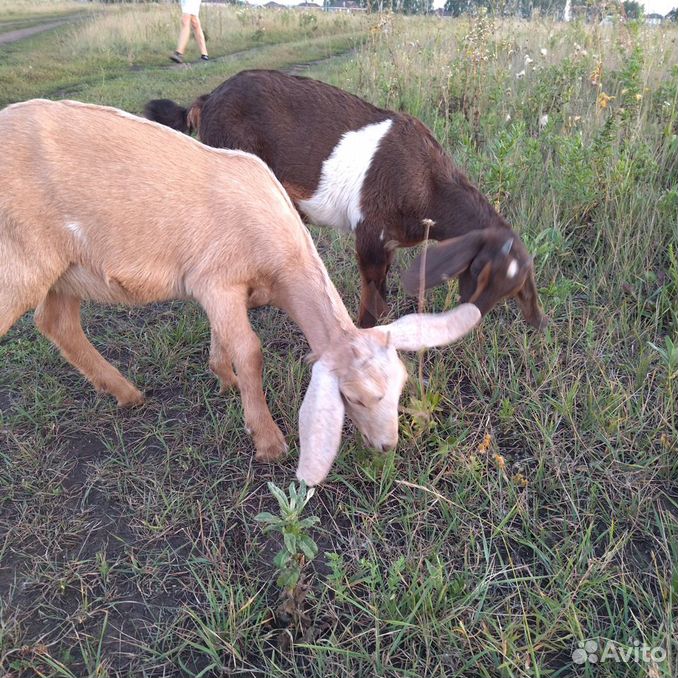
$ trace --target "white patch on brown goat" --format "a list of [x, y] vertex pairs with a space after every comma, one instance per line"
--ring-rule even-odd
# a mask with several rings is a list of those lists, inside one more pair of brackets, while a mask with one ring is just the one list
[[323, 164], [319, 184], [311, 199], [299, 201], [299, 207], [309, 219], [316, 224], [346, 231], [354, 230], [363, 217], [361, 209], [361, 198], [363, 183], [381, 141], [391, 128], [393, 119], [387, 119], [377, 123], [371, 124], [357, 130], [345, 133]]
[[510, 280], [511, 279], [515, 277], [518, 271], [518, 265], [516, 260], [512, 258], [507, 269], [507, 276]]

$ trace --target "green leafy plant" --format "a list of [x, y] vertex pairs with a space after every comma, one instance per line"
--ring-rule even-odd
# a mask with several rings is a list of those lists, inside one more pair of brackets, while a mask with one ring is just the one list
[[264, 532], [279, 532], [283, 538], [283, 546], [272, 561], [279, 572], [277, 580], [278, 586], [289, 591], [295, 588], [299, 582], [304, 566], [318, 554], [318, 548], [314, 540], [308, 535], [307, 530], [319, 522], [319, 518], [315, 516], [301, 518], [302, 511], [315, 493], [315, 488], [307, 488], [303, 480], [298, 489], [293, 482], [289, 487], [289, 496], [272, 482], [268, 482], [268, 488], [278, 502], [280, 510], [279, 517], [268, 512], [259, 513], [254, 520], [264, 524]]
[[662, 359], [662, 363], [666, 368], [668, 381], [678, 378], [678, 343], [674, 342], [668, 335], [665, 339], [665, 346], [662, 347], [650, 342], [649, 345], [659, 354]]

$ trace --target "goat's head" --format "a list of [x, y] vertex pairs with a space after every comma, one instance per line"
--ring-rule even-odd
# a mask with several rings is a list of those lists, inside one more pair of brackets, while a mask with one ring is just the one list
[[420, 286], [422, 264], [424, 268], [424, 288], [428, 289], [454, 277], [459, 277], [461, 303], [473, 302], [485, 316], [502, 298], [515, 297], [527, 322], [534, 327], [543, 328], [548, 321], [541, 311], [535, 284], [533, 261], [519, 237], [507, 228], [487, 228], [472, 231], [462, 236], [443, 241], [418, 256], [403, 277], [404, 288], [411, 294], [416, 294]]
[[391, 324], [357, 331], [348, 343], [330, 347], [314, 363], [311, 380], [299, 413], [300, 456], [297, 477], [312, 486], [323, 481], [330, 469], [339, 449], [344, 415], [348, 415], [363, 435], [368, 445], [381, 451], [393, 450], [398, 440], [398, 402], [407, 377], [407, 370], [397, 354], [397, 350], [414, 351], [422, 348], [449, 344], [469, 332], [480, 321], [481, 315], [475, 304], [464, 304], [448, 312], [437, 314], [414, 314], [403, 317]]

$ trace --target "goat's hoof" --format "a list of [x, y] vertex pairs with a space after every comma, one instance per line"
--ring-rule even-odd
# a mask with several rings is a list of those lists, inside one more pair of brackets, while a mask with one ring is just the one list
[[282, 434], [283, 433], [278, 432], [279, 435], [276, 435], [276, 440], [266, 444], [257, 445], [255, 456], [256, 461], [266, 463], [276, 462], [287, 453], [288, 447]]
[[117, 398], [118, 406], [122, 408], [126, 408], [138, 406], [142, 405], [145, 401], [145, 397], [141, 392], [134, 388], [129, 394], [126, 394]]

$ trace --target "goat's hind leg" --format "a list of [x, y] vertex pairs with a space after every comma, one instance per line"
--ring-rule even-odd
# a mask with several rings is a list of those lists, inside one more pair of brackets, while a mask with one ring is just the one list
[[[0, 338], [4, 336], [24, 313], [35, 308], [44, 296], [46, 292], [46, 288], [41, 282], [43, 272], [30, 264], [29, 258], [24, 256], [24, 250], [23, 243], [17, 243], [10, 226], [15, 226], [7, 221], [0, 209]], [[50, 279], [54, 280], [59, 274], [58, 270], [56, 275]], [[9, 236], [4, 230], [9, 230]]]
[[209, 365], [212, 371], [218, 378], [221, 386], [220, 391], [222, 394], [234, 387], [238, 387], [238, 382], [232, 366], [232, 356], [223, 342], [212, 328]]
[[4, 336], [24, 313], [30, 309], [30, 304], [26, 303], [21, 303], [16, 299], [11, 299], [9, 294], [0, 290], [0, 339]]
[[35, 322], [40, 331], [58, 347], [64, 357], [90, 381], [98, 391], [106, 392], [115, 396], [120, 406], [140, 405], [144, 399], [142, 393], [123, 377], [119, 371], [103, 358], [86, 337], [82, 328], [80, 314], [80, 299], [52, 289], [36, 309]]

